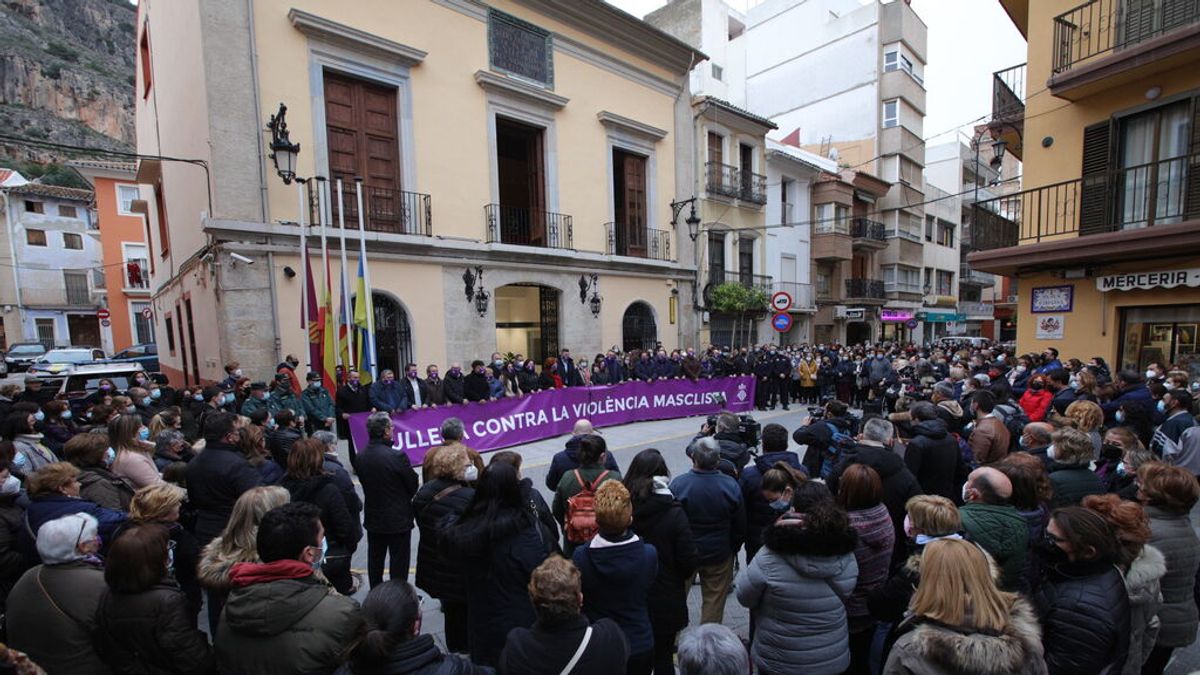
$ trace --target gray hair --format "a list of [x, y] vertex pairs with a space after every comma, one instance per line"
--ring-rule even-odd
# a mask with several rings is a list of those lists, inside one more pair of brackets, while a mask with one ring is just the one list
[[955, 388], [953, 384], [949, 382], [943, 381], [934, 385], [933, 392], [946, 399], [952, 400], [955, 399]]
[[863, 428], [863, 435], [864, 439], [881, 443], [887, 443], [892, 440], [894, 433], [894, 427], [892, 423], [882, 418], [872, 418], [865, 422]]
[[740, 422], [738, 416], [729, 412], [723, 412], [718, 415], [716, 426], [718, 432], [725, 432], [737, 430]]
[[312, 433], [312, 438], [322, 443], [328, 447], [336, 447], [338, 441], [336, 433], [326, 430], [319, 430]]
[[1036, 443], [1048, 445], [1052, 439], [1052, 427], [1045, 426], [1037, 424], [1029, 424], [1024, 429]]
[[936, 406], [928, 401], [918, 401], [909, 408], [910, 415], [914, 421], [926, 421], [936, 419], [938, 416]]
[[697, 440], [694, 444], [692, 450], [692, 458], [696, 467], [702, 470], [711, 470], [716, 468], [720, 460], [720, 445], [713, 437], [704, 437]]
[[679, 668], [680, 675], [746, 675], [749, 671], [749, 661], [745, 646], [731, 629], [721, 624], [709, 623], [692, 628], [684, 632], [679, 638], [678, 646]]
[[391, 418], [389, 413], [385, 412], [375, 412], [368, 417], [366, 425], [368, 435], [371, 440], [388, 440], [390, 443]]
[[171, 450], [171, 447], [176, 443], [182, 442], [186, 443], [186, 439], [182, 433], [175, 429], [165, 429], [160, 431], [155, 440], [155, 450], [157, 454]]
[[94, 539], [98, 534], [98, 521], [93, 515], [80, 512], [55, 519], [42, 524], [37, 533], [36, 547], [41, 560], [47, 565], [54, 565], [72, 562], [85, 556], [78, 551], [78, 544]]
[[440, 427], [440, 434], [444, 440], [459, 441], [463, 439], [465, 434], [464, 424], [461, 419], [454, 417], [449, 417], [444, 420]]

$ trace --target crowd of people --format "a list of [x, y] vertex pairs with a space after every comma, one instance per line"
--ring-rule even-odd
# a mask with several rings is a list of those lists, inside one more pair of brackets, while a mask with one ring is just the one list
[[[16, 672], [491, 673], [917, 673], [1157, 673], [1197, 635], [1200, 545], [1188, 515], [1200, 497], [1200, 439], [1193, 373], [1152, 363], [1144, 372], [1111, 371], [1102, 358], [1060, 360], [1055, 349], [1020, 356], [997, 348], [879, 344], [755, 348], [598, 355], [591, 368], [576, 368], [567, 349], [538, 369], [519, 355], [475, 362], [469, 373], [407, 364], [401, 382], [388, 370], [368, 386], [351, 370], [332, 393], [313, 375], [301, 390], [292, 358], [279, 365], [270, 384], [249, 381], [235, 362], [220, 385], [176, 390], [141, 373], [122, 390], [106, 379], [79, 409], [43, 390], [37, 377], [0, 390], [0, 602], [3, 613], [1, 661]], [[583, 419], [550, 465], [543, 491], [522, 474], [522, 455], [507, 449], [485, 458], [465, 444], [462, 421], [450, 415], [418, 472], [394, 445], [393, 413], [417, 406], [453, 405], [565, 386], [732, 375], [754, 376], [759, 409], [800, 402], [811, 406], [798, 428], [766, 423], [759, 439], [747, 438], [739, 415], [721, 412], [684, 447], [640, 450], [622, 471], [600, 434]], [[347, 414], [367, 413], [367, 442], [344, 467], [337, 452]], [[436, 599], [444, 620], [444, 646], [422, 631], [423, 597]], [[750, 610], [747, 642], [723, 624], [729, 599]], [[366, 534], [368, 593], [361, 604], [352, 598], [363, 582], [350, 565]], [[691, 469], [672, 477], [664, 453], [687, 453]], [[700, 625], [689, 628], [688, 594], [699, 585]], [[414, 583], [408, 583], [414, 530], [418, 536]]]

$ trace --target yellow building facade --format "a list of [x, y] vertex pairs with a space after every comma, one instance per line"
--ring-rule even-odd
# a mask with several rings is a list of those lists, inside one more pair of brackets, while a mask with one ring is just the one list
[[327, 237], [333, 296], [340, 296], [339, 195], [348, 235], [346, 256], [352, 296], [359, 255], [356, 177], [360, 177], [379, 367], [465, 362], [508, 350], [540, 361], [568, 347], [580, 363], [609, 347], [694, 346], [696, 335], [691, 240], [673, 226], [670, 202], [696, 194], [688, 70], [705, 56], [601, 0], [367, 0], [343, 3], [269, 0], [144, 0], [139, 5], [138, 152], [199, 161], [145, 160], [139, 170], [154, 264], [151, 277], [163, 370], [180, 382], [222, 380], [224, 363], [237, 359], [247, 373], [269, 372], [286, 353], [308, 360], [301, 314], [303, 279], [298, 221], [303, 207], [319, 296], [322, 277], [319, 208], [306, 206], [307, 190], [323, 191], [319, 181], [286, 185], [276, 175], [266, 123], [284, 103], [290, 141], [300, 143], [295, 175], [328, 179]]
[[[1022, 192], [978, 203], [971, 235], [970, 265], [984, 271], [1016, 277], [1018, 283], [1017, 340], [1020, 353], [1056, 347], [1064, 357], [1102, 357], [1117, 368], [1142, 369], [1151, 362], [1177, 363], [1200, 369], [1197, 329], [1200, 321], [1200, 11], [1188, 3], [1095, 2], [1000, 0], [1029, 45], [1024, 91], [1003, 93], [998, 77], [992, 132], [1023, 160]], [[1011, 93], [1023, 100], [1023, 112], [1016, 106]]]

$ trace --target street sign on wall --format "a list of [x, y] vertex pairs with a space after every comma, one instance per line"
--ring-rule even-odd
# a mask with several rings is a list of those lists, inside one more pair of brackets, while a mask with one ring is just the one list
[[772, 318], [772, 326], [777, 332], [784, 333], [788, 332], [791, 329], [793, 321], [791, 315], [786, 313], [777, 313]]

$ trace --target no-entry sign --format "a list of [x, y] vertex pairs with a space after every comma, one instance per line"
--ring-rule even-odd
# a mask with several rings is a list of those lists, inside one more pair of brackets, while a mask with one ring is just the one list
[[97, 318], [102, 320], [106, 320], [110, 318], [112, 313], [107, 309], [99, 309], [96, 314]]
[[791, 308], [793, 300], [791, 296], [787, 292], [781, 291], [773, 294], [771, 298], [771, 304], [773, 309], [777, 312], [785, 312]]

